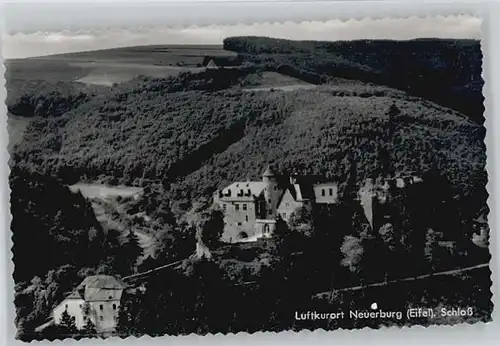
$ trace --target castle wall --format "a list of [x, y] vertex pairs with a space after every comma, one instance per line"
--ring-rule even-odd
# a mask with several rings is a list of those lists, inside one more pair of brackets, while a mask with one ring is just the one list
[[324, 203], [328, 204], [332, 204], [337, 203], [338, 197], [338, 183], [324, 183], [322, 184], [317, 184], [313, 186], [315, 196], [316, 200], [315, 202], [319, 204]]
[[279, 188], [277, 183], [273, 177], [264, 177], [263, 182], [265, 183], [264, 194], [265, 199], [266, 203], [266, 215], [265, 219], [274, 220], [276, 219], [279, 199], [283, 191]]
[[250, 237], [255, 234], [256, 208], [255, 202], [226, 202], [222, 200], [218, 202], [224, 212], [225, 217], [224, 219], [225, 225], [223, 234], [221, 240], [227, 242], [234, 242], [241, 239], [240, 233], [245, 232]]

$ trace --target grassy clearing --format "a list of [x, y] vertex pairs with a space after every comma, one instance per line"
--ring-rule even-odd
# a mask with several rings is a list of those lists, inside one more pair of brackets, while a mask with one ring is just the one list
[[245, 91], [268, 91], [275, 90], [288, 91], [292, 91], [304, 89], [312, 89], [316, 88], [316, 85], [302, 81], [302, 80], [284, 75], [276, 72], [267, 71], [253, 74], [249, 76], [244, 80], [248, 83], [249, 87], [242, 88]]
[[92, 199], [93, 198], [100, 198], [119, 197], [130, 197], [142, 194], [143, 189], [138, 187], [118, 186], [110, 186], [99, 184], [92, 184], [78, 183], [70, 186], [70, 190], [74, 192], [80, 191], [84, 197]]
[[202, 67], [189, 67], [167, 66], [160, 66], [144, 64], [124, 63], [99, 62], [97, 63], [77, 63], [81, 66], [90, 71], [87, 75], [77, 80], [79, 82], [97, 85], [111, 86], [115, 83], [122, 83], [131, 80], [140, 75], [156, 78], [165, 78], [178, 75], [179, 73], [186, 72], [200, 72], [206, 69]]

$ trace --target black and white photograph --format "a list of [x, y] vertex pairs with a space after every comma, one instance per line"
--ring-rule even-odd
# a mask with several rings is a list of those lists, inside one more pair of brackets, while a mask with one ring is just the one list
[[422, 326], [448, 326], [491, 322], [493, 307], [491, 286], [487, 156], [480, 17], [465, 15], [345, 20], [336, 20], [332, 12], [332, 20], [228, 25], [169, 26], [167, 22], [150, 26], [91, 28], [12, 30], [4, 37], [10, 200], [16, 338], [22, 341], [97, 338], [117, 338], [268, 332]]

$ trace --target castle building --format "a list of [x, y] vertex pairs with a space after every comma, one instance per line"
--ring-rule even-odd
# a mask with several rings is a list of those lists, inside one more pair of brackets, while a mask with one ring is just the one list
[[214, 193], [214, 203], [218, 204], [223, 210], [225, 217], [225, 230], [221, 240], [231, 242], [258, 237], [269, 237], [274, 229], [276, 221], [278, 202], [284, 190], [279, 186], [275, 175], [269, 167], [264, 173], [261, 181], [236, 182], [221, 190]]
[[296, 177], [291, 177], [288, 184], [278, 183], [278, 178], [269, 166], [264, 173], [261, 181], [236, 182], [219, 191], [214, 194], [214, 203], [221, 207], [225, 216], [225, 228], [222, 237], [222, 241], [230, 242], [249, 241], [264, 237], [270, 237], [275, 227], [277, 216], [287, 221], [292, 213], [302, 207], [311, 208], [316, 203], [337, 203], [338, 183], [301, 184], [297, 182]]
[[[326, 182], [320, 178], [291, 176], [288, 182], [282, 182], [269, 166], [262, 176], [262, 181], [235, 182], [228, 186], [214, 193], [214, 204], [219, 205], [224, 214], [225, 227], [221, 240], [225, 242], [231, 242], [254, 241], [260, 238], [271, 237], [278, 217], [288, 222], [291, 215], [300, 208], [312, 209], [315, 205], [338, 204], [338, 182]], [[357, 199], [371, 228], [376, 229], [384, 223], [382, 212], [376, 217], [373, 210], [377, 211], [378, 206], [386, 204], [390, 197], [390, 190], [404, 187], [415, 182], [421, 182], [419, 178], [410, 176], [374, 180], [366, 179], [363, 185], [358, 189]]]

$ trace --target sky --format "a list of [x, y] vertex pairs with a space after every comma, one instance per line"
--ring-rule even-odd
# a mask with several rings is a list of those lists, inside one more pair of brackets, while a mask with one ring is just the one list
[[25, 4], [15, 4], [5, 5], [6, 20], [2, 54], [6, 58], [18, 58], [119, 47], [154, 44], [220, 44], [226, 36], [251, 35], [306, 40], [397, 39], [403, 40], [423, 37], [456, 38], [481, 38], [481, 18], [467, 15], [437, 16], [400, 18], [366, 18], [358, 20], [350, 19], [348, 11], [338, 11], [339, 7], [327, 7], [327, 3], [299, 8], [300, 3], [268, 3], [264, 5], [244, 3], [199, 3], [195, 6], [191, 3], [157, 3], [141, 4], [124, 2], [120, 5], [91, 3], [69, 4], [54, 3], [49, 5]]

